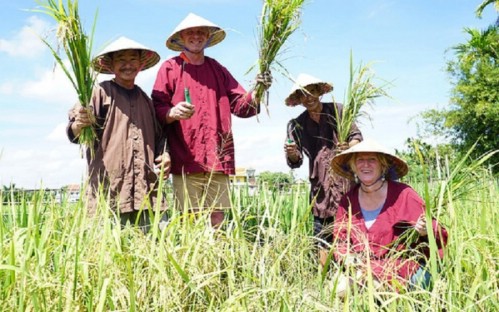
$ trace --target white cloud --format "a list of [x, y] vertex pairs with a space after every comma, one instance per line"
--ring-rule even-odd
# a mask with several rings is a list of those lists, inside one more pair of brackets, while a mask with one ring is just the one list
[[67, 123], [60, 123], [55, 127], [51, 133], [47, 136], [47, 140], [49, 141], [56, 142], [68, 142], [67, 140], [66, 131]]
[[46, 48], [39, 36], [40, 35], [46, 32], [49, 26], [45, 21], [35, 16], [32, 16], [27, 19], [27, 24], [18, 31], [13, 37], [8, 39], [0, 38], [0, 51], [2, 51], [13, 57], [25, 57], [32, 58], [37, 56], [43, 52]]
[[7, 95], [11, 95], [13, 93], [14, 89], [14, 85], [11, 81], [0, 84], [0, 94]]
[[27, 98], [36, 99], [39, 101], [68, 105], [72, 105], [77, 99], [76, 93], [68, 78], [64, 73], [59, 65], [57, 65], [52, 69], [46, 69], [40, 73], [36, 80], [28, 81], [21, 85], [19, 91], [20, 95]]
[[46, 141], [29, 148], [18, 149], [14, 148], [5, 148], [2, 152], [2, 158], [0, 158], [0, 185], [7, 185], [14, 182], [18, 187], [28, 188], [36, 188], [40, 187], [59, 188], [68, 184], [79, 183], [84, 176], [86, 165], [85, 160], [80, 157], [79, 147], [68, 142], [53, 144]]

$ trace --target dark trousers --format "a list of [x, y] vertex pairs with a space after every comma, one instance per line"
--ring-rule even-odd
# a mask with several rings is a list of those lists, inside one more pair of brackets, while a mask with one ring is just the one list
[[313, 227], [314, 235], [317, 239], [317, 243], [319, 247], [327, 248], [329, 244], [333, 242], [333, 228], [334, 217], [321, 218], [314, 215]]
[[[127, 213], [121, 213], [120, 216], [121, 226], [124, 227], [128, 225], [128, 224], [133, 225], [138, 224], [136, 225], [140, 228], [144, 234], [148, 233], [150, 229], [152, 221], [151, 217], [154, 218], [154, 214], [150, 215], [150, 211], [146, 210], [142, 210], [140, 211], [134, 211]], [[161, 213], [159, 223], [160, 228], [168, 222], [168, 217], [166, 213]]]

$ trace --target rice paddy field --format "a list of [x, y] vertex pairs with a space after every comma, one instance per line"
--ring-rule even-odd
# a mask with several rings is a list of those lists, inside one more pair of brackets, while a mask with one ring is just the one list
[[[118, 220], [106, 214], [106, 201], [102, 201], [101, 214], [95, 218], [88, 218], [82, 201], [75, 203], [58, 203], [42, 190], [28, 201], [2, 203], [0, 225], [0, 311], [499, 311], [499, 253], [498, 182], [486, 173], [466, 184], [466, 191], [450, 197], [437, 210], [439, 221], [446, 226], [450, 238], [443, 261], [438, 263], [438, 272], [430, 289], [376, 289], [370, 284], [363, 288], [354, 284], [343, 298], [336, 296], [335, 265], [324, 271], [318, 263], [312, 235], [312, 222], [306, 189], [295, 187], [283, 193], [258, 192], [250, 195], [247, 189], [233, 190], [233, 207], [222, 229], [215, 231], [207, 226], [207, 217], [193, 218], [170, 210], [169, 224], [161, 230], [155, 226], [146, 236], [135, 227], [120, 228]], [[420, 193], [435, 197], [438, 183], [431, 184], [412, 181], [411, 185]]]

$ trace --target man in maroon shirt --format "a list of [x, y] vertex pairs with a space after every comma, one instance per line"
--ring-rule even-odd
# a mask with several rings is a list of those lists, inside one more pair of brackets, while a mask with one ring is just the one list
[[[231, 114], [244, 118], [254, 116], [259, 113], [259, 104], [254, 101], [252, 92], [247, 92], [223, 65], [212, 58], [205, 56], [205, 49], [222, 41], [225, 37], [225, 31], [211, 22], [194, 14], [190, 13], [176, 28], [166, 41], [166, 46], [173, 51], [182, 51], [179, 55], [165, 61], [158, 72], [152, 93], [152, 98], [159, 121], [166, 126], [166, 131], [171, 153], [173, 187], [179, 209], [195, 212], [205, 209], [211, 209], [211, 225], [218, 228], [225, 217], [223, 211], [230, 207], [229, 175], [235, 173], [234, 147]], [[272, 79], [268, 74], [263, 80], [269, 88]]]

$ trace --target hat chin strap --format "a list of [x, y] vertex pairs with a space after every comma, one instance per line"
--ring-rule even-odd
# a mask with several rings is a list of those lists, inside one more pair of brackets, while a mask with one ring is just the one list
[[[177, 40], [176, 39], [172, 39], [172, 43], [173, 42], [179, 45], [185, 51], [196, 54], [200, 53], [202, 52], [193, 52], [190, 50], [183, 44]], [[209, 38], [207, 41], [202, 50], [206, 49], [210, 44], [212, 40], [213, 36], [211, 34]]]
[[385, 177], [383, 173], [381, 176], [380, 174], [380, 177], [372, 183], [370, 184], [366, 184], [361, 181], [360, 180], [360, 184], [364, 185], [362, 186], [370, 187], [372, 186], [381, 180], [384, 181], [385, 181]]

